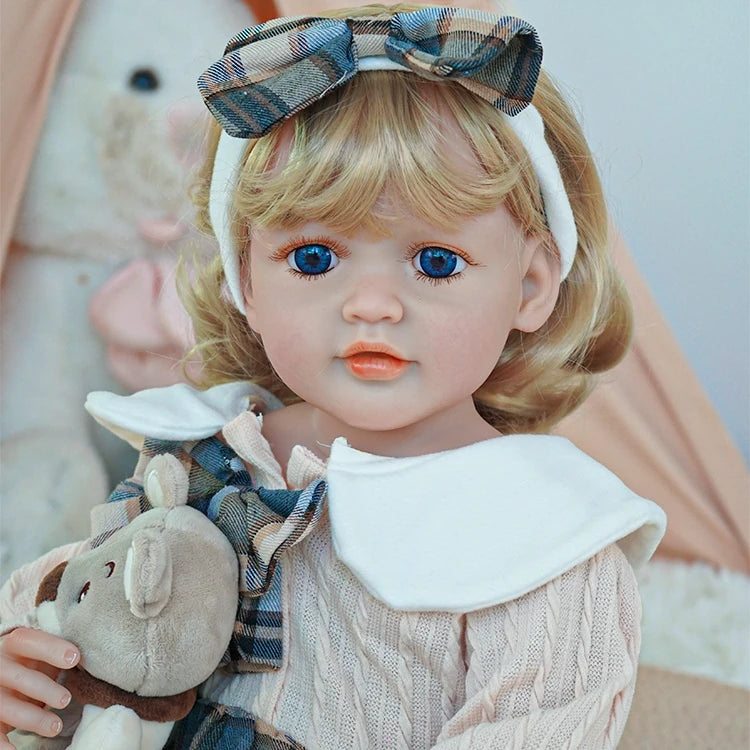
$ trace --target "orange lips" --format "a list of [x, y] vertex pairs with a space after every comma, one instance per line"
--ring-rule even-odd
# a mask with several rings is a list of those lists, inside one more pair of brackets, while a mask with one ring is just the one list
[[385, 345], [377, 344], [358, 343], [347, 349], [342, 358], [348, 369], [354, 376], [364, 380], [377, 380], [384, 381], [391, 380], [399, 376], [407, 369], [410, 362], [399, 357], [395, 352]]

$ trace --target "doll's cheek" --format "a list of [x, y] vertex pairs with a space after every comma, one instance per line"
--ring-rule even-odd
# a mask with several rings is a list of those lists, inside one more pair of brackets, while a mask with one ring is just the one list
[[270, 332], [263, 340], [265, 352], [274, 369], [285, 383], [294, 389], [294, 384], [305, 380], [311, 371], [315, 371], [315, 365], [318, 361], [315, 352], [311, 352], [305, 344], [304, 336], [274, 336]]
[[260, 334], [260, 326], [256, 308], [252, 294], [245, 290], [244, 295], [244, 299], [245, 307], [244, 312], [249, 326], [255, 333]]

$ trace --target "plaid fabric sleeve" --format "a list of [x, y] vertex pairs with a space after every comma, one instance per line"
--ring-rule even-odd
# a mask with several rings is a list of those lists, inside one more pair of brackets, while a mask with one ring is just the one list
[[199, 699], [186, 718], [176, 724], [163, 750], [306, 750], [303, 746], [286, 735], [261, 721], [253, 719], [250, 714], [237, 707], [229, 707]]
[[282, 661], [282, 632], [281, 569], [279, 558], [284, 551], [304, 538], [313, 528], [321, 516], [327, 488], [324, 480], [316, 480], [302, 491], [276, 490], [239, 491], [228, 486], [216, 494], [209, 504], [208, 515], [233, 544], [240, 564], [240, 580], [237, 619], [233, 635], [221, 664], [231, 671], [261, 671], [280, 668]]

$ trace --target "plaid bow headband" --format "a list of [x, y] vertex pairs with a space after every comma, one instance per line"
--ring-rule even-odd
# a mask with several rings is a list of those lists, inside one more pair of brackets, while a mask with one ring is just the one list
[[387, 61], [392, 68], [410, 71], [431, 80], [454, 80], [509, 115], [515, 115], [530, 104], [541, 66], [542, 48], [535, 29], [521, 19], [456, 8], [426, 8], [415, 12], [395, 14], [389, 18], [365, 17], [344, 20], [304, 16], [278, 19], [244, 30], [229, 41], [223, 58], [210, 66], [198, 81], [199, 90], [213, 115], [229, 135], [242, 138], [257, 138], [369, 67], [374, 57], [380, 70]]
[[197, 84], [208, 108], [224, 130], [216, 152], [210, 190], [209, 210], [212, 227], [219, 243], [228, 289], [237, 308], [244, 311], [237, 244], [233, 233], [229, 207], [243, 161], [247, 138], [258, 138], [361, 72], [371, 70], [403, 70], [431, 80], [454, 80], [501, 111], [527, 151], [541, 189], [548, 225], [561, 257], [561, 279], [565, 278], [572, 266], [578, 242], [575, 221], [558, 165], [544, 137], [544, 122], [531, 103], [541, 66], [542, 48], [535, 29], [524, 20], [460, 8], [432, 7], [391, 16], [338, 19], [302, 16], [278, 19], [243, 30], [228, 42], [224, 56], [200, 76]]

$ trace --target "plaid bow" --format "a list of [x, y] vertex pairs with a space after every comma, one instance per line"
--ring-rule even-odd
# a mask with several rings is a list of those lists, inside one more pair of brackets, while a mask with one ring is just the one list
[[395, 14], [389, 18], [371, 17], [340, 19], [305, 16], [278, 19], [243, 30], [229, 41], [224, 56], [199, 77], [198, 87], [209, 109], [228, 135], [243, 138], [258, 138], [353, 77], [359, 69], [359, 60], [368, 57], [384, 57], [430, 80], [454, 80], [510, 116], [521, 112], [531, 101], [541, 66], [542, 46], [534, 28], [522, 19], [465, 9], [442, 7]]

